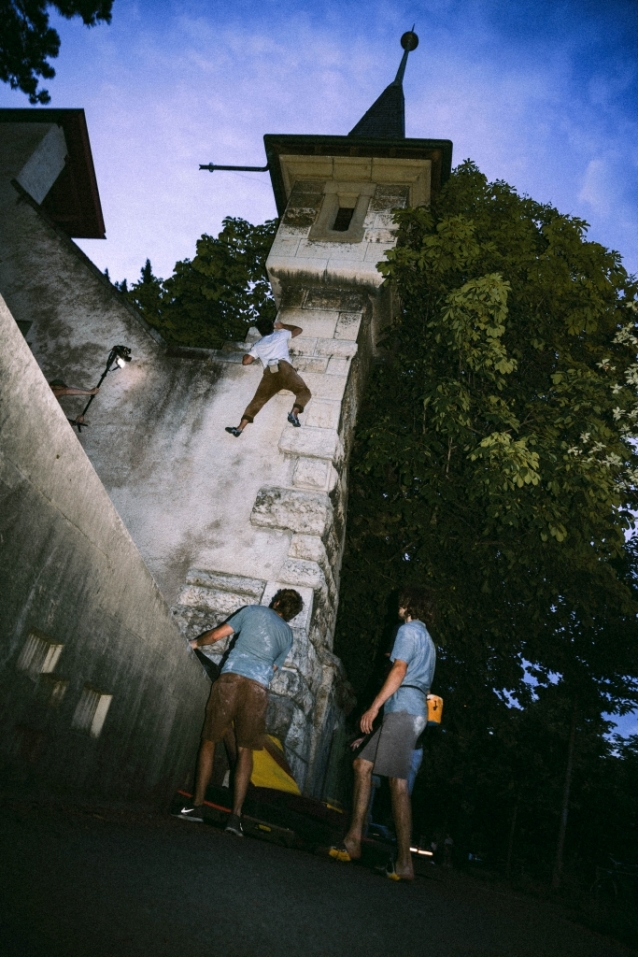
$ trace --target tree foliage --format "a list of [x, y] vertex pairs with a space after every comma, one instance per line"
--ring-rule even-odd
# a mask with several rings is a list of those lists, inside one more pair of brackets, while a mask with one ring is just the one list
[[55, 71], [48, 61], [58, 56], [60, 45], [59, 33], [49, 26], [48, 8], [52, 7], [67, 20], [79, 15], [86, 26], [94, 26], [100, 21], [110, 23], [113, 0], [0, 0], [0, 80], [8, 82], [12, 89], [18, 89], [28, 95], [30, 104], [51, 102], [48, 90], [38, 88], [39, 78], [52, 79], [55, 75]]
[[[491, 828], [485, 842], [504, 857], [514, 808], [521, 807], [517, 836], [533, 827], [532, 808], [540, 793], [551, 806], [536, 848], [550, 872], [564, 796], [577, 803], [566, 769], [579, 787], [582, 763], [610, 760], [603, 712], [623, 713], [638, 702], [636, 547], [631, 538], [638, 501], [636, 280], [627, 274], [618, 255], [586, 239], [587, 224], [518, 194], [504, 182], [491, 183], [468, 161], [456, 170], [433, 207], [398, 211], [399, 241], [381, 270], [398, 292], [401, 309], [384, 339], [385, 361], [373, 372], [359, 420], [351, 467], [348, 524], [335, 647], [359, 693], [363, 690], [385, 639], [386, 609], [402, 582], [428, 584], [438, 599], [438, 618], [432, 629], [440, 651], [434, 690], [445, 698], [444, 732], [431, 747], [428, 827], [457, 827], [468, 834]], [[432, 792], [440, 786], [445, 797], [438, 806]]]
[[218, 349], [225, 340], [244, 339], [248, 328], [260, 315], [275, 318], [276, 310], [265, 266], [266, 259], [274, 238], [277, 224], [274, 220], [255, 226], [240, 218], [227, 217], [217, 238], [204, 234], [196, 243], [196, 257], [177, 262], [172, 276], [165, 280], [154, 277], [149, 260], [142, 269], [140, 280], [129, 288], [125, 281], [119, 286], [144, 317], [170, 344]]
[[[550, 668], [541, 654], [544, 634], [557, 632], [559, 615], [588, 627], [600, 606], [599, 596], [614, 597], [617, 607], [633, 608], [631, 591], [619, 570], [638, 501], [635, 488], [638, 461], [632, 441], [638, 412], [636, 401], [635, 281], [625, 273], [618, 255], [585, 240], [586, 224], [519, 195], [504, 182], [490, 183], [470, 162], [457, 169], [435, 208], [399, 211], [399, 242], [382, 271], [396, 285], [403, 305], [386, 339], [387, 361], [375, 373], [360, 422], [353, 464], [354, 474], [341, 632], [350, 634], [349, 601], [360, 607], [359, 590], [382, 597], [402, 578], [430, 582], [439, 597], [439, 639], [456, 648], [461, 637], [490, 643], [501, 664], [503, 687], [523, 676], [522, 657]], [[380, 630], [372, 624], [361, 647], [365, 658], [373, 650]], [[342, 652], [348, 657], [353, 642], [343, 642]]]

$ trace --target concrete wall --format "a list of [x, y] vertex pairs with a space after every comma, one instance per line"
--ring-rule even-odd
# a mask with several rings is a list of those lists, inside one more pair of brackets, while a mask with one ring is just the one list
[[111, 799], [144, 800], [163, 804], [191, 772], [209, 682], [174, 625], [169, 609], [51, 391], [5, 303], [0, 299], [0, 606], [0, 760], [10, 783]]

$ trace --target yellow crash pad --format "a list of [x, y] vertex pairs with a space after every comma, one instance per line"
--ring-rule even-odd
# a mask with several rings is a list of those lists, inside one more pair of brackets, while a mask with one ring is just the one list
[[253, 771], [251, 777], [251, 783], [258, 787], [269, 788], [299, 795], [301, 794], [300, 790], [294, 779], [284, 754], [283, 748], [278, 738], [271, 735], [266, 735], [264, 750], [253, 752]]

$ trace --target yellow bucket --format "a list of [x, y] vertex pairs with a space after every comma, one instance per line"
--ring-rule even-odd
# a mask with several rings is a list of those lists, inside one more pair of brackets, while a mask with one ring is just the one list
[[442, 719], [443, 709], [443, 698], [433, 694], [427, 694], [427, 727], [440, 727]]

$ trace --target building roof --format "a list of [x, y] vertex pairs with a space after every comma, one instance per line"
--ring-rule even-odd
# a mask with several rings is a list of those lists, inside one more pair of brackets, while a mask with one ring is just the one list
[[418, 36], [412, 31], [407, 31], [401, 38], [401, 44], [404, 50], [403, 56], [395, 79], [381, 94], [355, 126], [348, 135], [352, 137], [356, 136], [401, 139], [405, 138], [405, 103], [403, 89], [403, 81], [409, 53], [418, 46]]
[[41, 205], [52, 221], [70, 236], [76, 238], [105, 238], [105, 228], [85, 116], [83, 109], [67, 109], [27, 108], [23, 109], [0, 109], [0, 123], [52, 123], [61, 126], [64, 132], [68, 153], [66, 164]]
[[348, 135], [352, 137], [363, 136], [367, 137], [400, 139], [405, 138], [405, 103], [402, 85], [393, 81], [382, 93], [355, 126]]
[[432, 192], [437, 193], [450, 176], [453, 144], [450, 140], [426, 139], [397, 139], [385, 137], [371, 138], [366, 137], [306, 135], [281, 135], [272, 134], [264, 136], [265, 150], [279, 216], [285, 212], [288, 198], [280, 157], [293, 156], [371, 157], [392, 160], [430, 160], [432, 165], [431, 180]]

